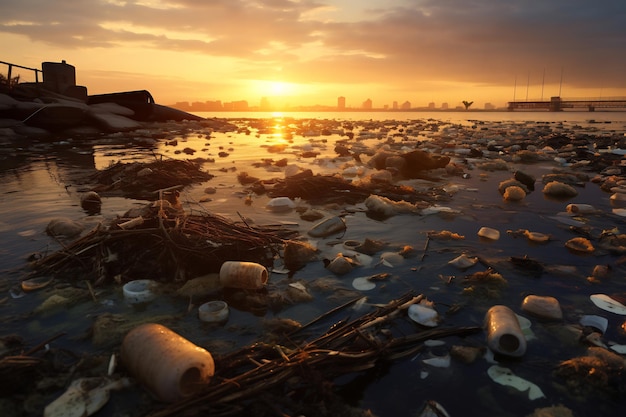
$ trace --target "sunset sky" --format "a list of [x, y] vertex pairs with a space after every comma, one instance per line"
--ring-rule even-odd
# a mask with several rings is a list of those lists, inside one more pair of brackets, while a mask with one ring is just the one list
[[[198, 0], [32, 0], [4, 1], [0, 5], [0, 60], [41, 69], [41, 62], [65, 60], [76, 67], [78, 84], [87, 86], [90, 94], [143, 89], [149, 90], [159, 104], [171, 104], [178, 101], [243, 100], [257, 107], [264, 96], [274, 105], [336, 105], [338, 96], [346, 96], [347, 107], [360, 107], [368, 97], [376, 108], [408, 101], [415, 107], [446, 102], [453, 108], [465, 100], [474, 101], [480, 109], [486, 101], [501, 107], [509, 100], [544, 99], [560, 94], [566, 98], [626, 97], [626, 0]], [[0, 65], [0, 72], [6, 74], [6, 65]], [[34, 77], [24, 74], [22, 80]]]

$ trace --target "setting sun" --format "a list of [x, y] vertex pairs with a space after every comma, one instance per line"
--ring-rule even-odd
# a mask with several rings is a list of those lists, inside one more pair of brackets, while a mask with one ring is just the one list
[[291, 86], [287, 83], [279, 81], [275, 81], [270, 84], [270, 88], [273, 96], [279, 96], [288, 95], [290, 90], [293, 90], [292, 86]]

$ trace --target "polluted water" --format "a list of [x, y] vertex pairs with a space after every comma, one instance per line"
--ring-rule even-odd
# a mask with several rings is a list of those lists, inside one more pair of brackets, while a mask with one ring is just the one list
[[[565, 112], [558, 114], [465, 113], [424, 117], [420, 114], [334, 115], [208, 118], [203, 121], [150, 123], [126, 132], [103, 132], [93, 137], [67, 132], [48, 137], [25, 137], [3, 130], [0, 254], [3, 263], [1, 349], [5, 406], [21, 411], [16, 415], [175, 415], [175, 406], [188, 416], [216, 413], [216, 390], [225, 390], [223, 409], [236, 415], [235, 406], [259, 407], [271, 415], [299, 404], [298, 415], [332, 406], [337, 415], [418, 416], [503, 415], [621, 415], [626, 411], [624, 349], [626, 342], [626, 223], [624, 217], [626, 122], [623, 115], [587, 114]], [[259, 381], [264, 381], [265, 397], [259, 393]]]

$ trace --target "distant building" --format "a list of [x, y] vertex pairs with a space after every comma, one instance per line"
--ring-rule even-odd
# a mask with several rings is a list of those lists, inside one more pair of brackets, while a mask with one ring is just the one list
[[495, 108], [495, 106], [491, 103], [485, 103], [484, 108], [486, 110], [494, 110]]
[[393, 109], [396, 110], [398, 109], [398, 103], [397, 101], [393, 101]]
[[435, 104], [434, 102], [430, 102], [428, 105], [428, 109], [432, 110], [435, 109]]
[[372, 109], [373, 107], [372, 100], [368, 98], [367, 100], [363, 102], [363, 106], [362, 104], [363, 109]]
[[207, 101], [205, 102], [205, 106], [207, 111], [216, 110], [222, 110], [223, 108], [223, 106], [221, 100], [217, 100], [213, 101]]
[[175, 108], [182, 110], [186, 110], [190, 109], [190, 107], [189, 102], [185, 101], [183, 102], [177, 102], [172, 106]]
[[441, 104], [441, 109], [446, 110], [450, 107], [449, 106], [447, 102], [445, 102]]
[[271, 110], [270, 102], [268, 98], [266, 97], [262, 97], [260, 103], [260, 110], [263, 111], [267, 111]]
[[405, 101], [401, 106], [401, 109], [404, 110], [410, 110], [411, 108], [411, 103], [409, 101]]
[[239, 100], [241, 101], [235, 101], [227, 103], [224, 103], [224, 107], [223, 105], [225, 111], [248, 111], [249, 109], [248, 102], [244, 100]]
[[346, 98], [342, 96], [339, 96], [337, 102], [337, 108], [340, 110], [345, 110], [346, 106]]

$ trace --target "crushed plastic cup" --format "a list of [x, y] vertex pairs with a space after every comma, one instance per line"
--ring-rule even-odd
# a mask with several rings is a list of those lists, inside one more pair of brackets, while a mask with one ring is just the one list
[[146, 303], [156, 299], [156, 294], [154, 290], [158, 284], [155, 281], [147, 279], [143, 279], [141, 280], [136, 280], [130, 281], [123, 286], [123, 291], [124, 297], [128, 303], [133, 304]]
[[209, 301], [199, 306], [198, 311], [199, 319], [204, 322], [209, 323], [216, 324], [220, 324], [224, 323], [228, 320], [229, 314], [229, 308], [227, 303], [223, 301]]

